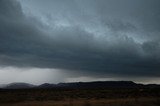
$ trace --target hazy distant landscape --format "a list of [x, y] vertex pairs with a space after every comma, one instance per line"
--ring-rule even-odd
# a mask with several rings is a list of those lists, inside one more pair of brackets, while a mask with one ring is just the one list
[[[27, 85], [23, 83], [15, 84], [17, 83], [12, 84], [6, 88], [0, 89], [0, 106], [159, 106], [160, 104], [160, 85], [149, 85], [137, 84], [133, 82], [129, 81], [108, 81], [104, 82], [91, 82], [69, 83], [62, 83], [55, 85], [57, 84], [44, 84], [37, 86], [27, 86]], [[15, 88], [10, 88], [13, 87]]]

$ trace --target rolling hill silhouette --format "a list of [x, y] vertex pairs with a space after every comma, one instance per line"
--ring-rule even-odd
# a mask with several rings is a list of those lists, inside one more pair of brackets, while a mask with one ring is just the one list
[[46, 83], [39, 85], [34, 85], [26, 83], [13, 83], [6, 85], [1, 88], [6, 89], [25, 89], [36, 88], [40, 89], [51, 88], [49, 89], [54, 88], [62, 88], [77, 89], [103, 89], [108, 88], [112, 89], [117, 88], [160, 88], [160, 85], [156, 84], [148, 84], [146, 85], [142, 84], [138, 84], [131, 81], [97, 81], [93, 82], [80, 82], [64, 83], [52, 84]]

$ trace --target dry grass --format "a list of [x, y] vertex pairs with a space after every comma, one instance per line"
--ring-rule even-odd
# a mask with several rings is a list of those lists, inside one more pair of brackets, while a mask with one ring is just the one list
[[160, 106], [160, 90], [158, 89], [146, 89], [142, 90], [136, 89], [20, 89], [18, 90], [0, 90], [0, 106]]
[[60, 101], [28, 101], [16, 103], [1, 103], [0, 106], [160, 106], [160, 102], [159, 101], [160, 99], [156, 98], [157, 99], [153, 98], [141, 98], [137, 99], [133, 98], [130, 98], [126, 99], [87, 99], [89, 100], [85, 99], [71, 99]]

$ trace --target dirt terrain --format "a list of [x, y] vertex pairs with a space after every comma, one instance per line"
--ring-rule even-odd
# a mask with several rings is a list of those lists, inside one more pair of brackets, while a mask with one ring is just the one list
[[0, 90], [0, 106], [160, 106], [160, 90], [158, 89], [10, 89], [4, 90]]

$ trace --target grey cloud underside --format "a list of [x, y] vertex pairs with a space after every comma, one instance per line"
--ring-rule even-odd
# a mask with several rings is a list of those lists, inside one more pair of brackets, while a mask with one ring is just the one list
[[[74, 70], [78, 72], [95, 73], [100, 73], [102, 77], [108, 74], [122, 76], [160, 76], [160, 41], [159, 43], [160, 37], [160, 23], [160, 2], [156, 0], [152, 2], [152, 0], [141, 0], [140, 2], [136, 1], [124, 0], [118, 5], [118, 1], [104, 0], [87, 1], [84, 6], [82, 10], [78, 9], [73, 10], [69, 9], [72, 15], [73, 19], [73, 24], [68, 26], [54, 27], [51, 31], [48, 26], [43, 25], [40, 21], [33, 17], [27, 17], [22, 11], [20, 3], [15, 1], [7, 0], [0, 0], [0, 65], [3, 66], [29, 67], [52, 68], [56, 68], [66, 70]], [[96, 16], [99, 17], [92, 20], [98, 25], [91, 25], [88, 18], [92, 18], [86, 15], [90, 14], [85, 10], [86, 7], [86, 10], [92, 9], [88, 12], [93, 12], [92, 16]], [[78, 1], [73, 2], [78, 3], [80, 7], [84, 4]], [[84, 11], [84, 15], [80, 14], [76, 14], [80, 11]], [[137, 39], [145, 40], [142, 42], [138, 42]], [[89, 8], [89, 3], [92, 3], [93, 6]], [[76, 20], [77, 15], [82, 18]], [[118, 13], [113, 9], [119, 9]], [[131, 7], [132, 2], [135, 4]], [[133, 14], [129, 15], [131, 11]], [[108, 5], [109, 2], [111, 6]], [[98, 27], [100, 29], [97, 31]], [[106, 16], [111, 15], [108, 17]]]

